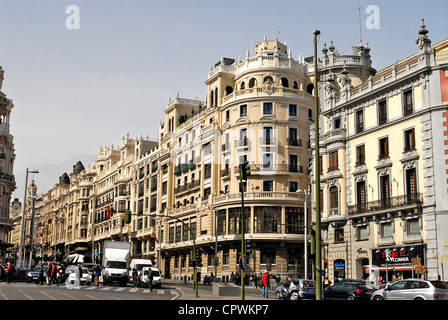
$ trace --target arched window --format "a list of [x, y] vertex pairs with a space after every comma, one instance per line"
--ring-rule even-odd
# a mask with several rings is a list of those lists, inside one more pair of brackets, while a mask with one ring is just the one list
[[282, 87], [287, 87], [285, 88], [289, 87], [289, 83], [288, 79], [283, 77], [282, 79], [281, 77], [281, 83]]
[[244, 80], [241, 84], [240, 89], [243, 90], [245, 89], [245, 84]]
[[216, 88], [215, 91], [215, 101], [214, 105], [217, 106], [218, 106], [218, 88]]
[[338, 188], [335, 186], [331, 186], [329, 190], [330, 196], [330, 209], [338, 209], [339, 205], [338, 192]]
[[293, 84], [293, 89], [298, 89], [298, 85], [297, 81], [294, 81]]
[[251, 78], [249, 82], [249, 88], [253, 88], [256, 84], [256, 80], [255, 78]]
[[273, 78], [271, 76], [267, 76], [263, 79], [263, 83], [269, 82], [273, 82]]
[[312, 95], [314, 90], [314, 85], [311, 83], [307, 85], [307, 93]]
[[231, 86], [227, 86], [226, 89], [226, 95], [228, 95], [232, 93], [233, 92], [233, 88]]
[[212, 90], [210, 94], [211, 107], [212, 106], [213, 108], [214, 102], [214, 91]]

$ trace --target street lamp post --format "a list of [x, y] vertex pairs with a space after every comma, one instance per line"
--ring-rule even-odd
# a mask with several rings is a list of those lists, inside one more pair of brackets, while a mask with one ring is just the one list
[[29, 170], [27, 167], [26, 171], [26, 175], [25, 188], [23, 205], [22, 210], [21, 232], [20, 242], [19, 255], [19, 259], [20, 267], [23, 268], [22, 254], [23, 248], [23, 235], [24, 229], [25, 215], [25, 211], [27, 194], [28, 174], [31, 173], [39, 173], [39, 171], [37, 170]]
[[304, 222], [306, 229], [305, 227], [304, 236], [304, 278], [307, 279], [308, 273], [308, 248], [307, 250], [308, 242], [308, 230], [307, 203], [307, 194], [308, 190], [303, 190], [299, 189], [295, 192], [303, 192], [304, 194]]
[[313, 58], [314, 66], [314, 109], [315, 141], [314, 140], [315, 148], [314, 160], [315, 164], [315, 171], [314, 175], [315, 179], [315, 207], [316, 219], [315, 223], [316, 233], [316, 300], [322, 300], [322, 271], [321, 264], [322, 266], [321, 243], [321, 223], [320, 200], [320, 165], [319, 156], [320, 150], [319, 141], [320, 137], [319, 128], [319, 99], [318, 94], [319, 90], [318, 83], [318, 76], [317, 45], [317, 38], [320, 34], [320, 30], [316, 30], [313, 32], [314, 38], [314, 60]]

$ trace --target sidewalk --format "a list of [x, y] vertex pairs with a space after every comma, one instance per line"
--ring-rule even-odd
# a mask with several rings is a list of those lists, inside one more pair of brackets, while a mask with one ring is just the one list
[[[195, 293], [192, 286], [179, 286], [177, 282], [173, 282], [168, 285], [172, 285], [175, 289], [179, 291], [180, 295], [176, 300], [241, 300], [241, 292], [236, 296], [218, 296], [213, 294], [212, 285], [207, 288], [203, 285], [199, 285], [198, 290], [198, 296], [196, 297]], [[269, 298], [262, 298], [262, 288], [253, 288], [249, 286], [244, 286], [245, 300], [276, 300], [275, 290], [269, 288]]]

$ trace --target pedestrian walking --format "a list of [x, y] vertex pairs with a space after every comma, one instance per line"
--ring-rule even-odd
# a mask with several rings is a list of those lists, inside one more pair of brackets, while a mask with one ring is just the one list
[[46, 279], [47, 285], [51, 285], [51, 272], [53, 264], [51, 263], [50, 262], [49, 268], [47, 270], [46, 275]]
[[148, 287], [150, 290], [151, 293], [153, 289], [153, 276], [151, 268], [149, 271], [149, 276], [148, 274], [147, 281]]
[[12, 266], [10, 262], [8, 262], [7, 265], [7, 267], [5, 271], [6, 273], [6, 283], [8, 284], [12, 283], [11, 277], [12, 273]]
[[11, 266], [11, 281], [14, 283], [16, 283], [16, 270], [14, 265], [12, 263]]
[[134, 287], [137, 287], [138, 283], [138, 273], [136, 269], [134, 268], [133, 267], [132, 274], [132, 279]]
[[81, 279], [83, 275], [83, 272], [81, 267], [79, 263], [78, 265], [77, 263], [78, 271], [79, 279], [78, 277], [79, 284], [81, 283]]
[[95, 283], [96, 287], [99, 287], [99, 278], [101, 274], [101, 268], [97, 263], [96, 266], [94, 270], [95, 279]]
[[55, 283], [57, 283], [56, 278], [58, 272], [58, 268], [57, 268], [56, 264], [52, 264], [51, 269], [51, 273], [50, 284]]
[[40, 267], [38, 271], [38, 280], [37, 284], [39, 284], [43, 285], [45, 280], [44, 272], [42, 263], [41, 262]]
[[268, 291], [269, 287], [270, 275], [267, 269], [266, 269], [262, 276], [262, 296], [266, 298], [268, 298]]

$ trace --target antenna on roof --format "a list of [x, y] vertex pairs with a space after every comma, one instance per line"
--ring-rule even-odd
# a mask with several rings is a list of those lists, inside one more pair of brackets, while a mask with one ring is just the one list
[[359, 28], [360, 40], [362, 43], [362, 39], [361, 24], [361, 7], [358, 8], [359, 22]]

